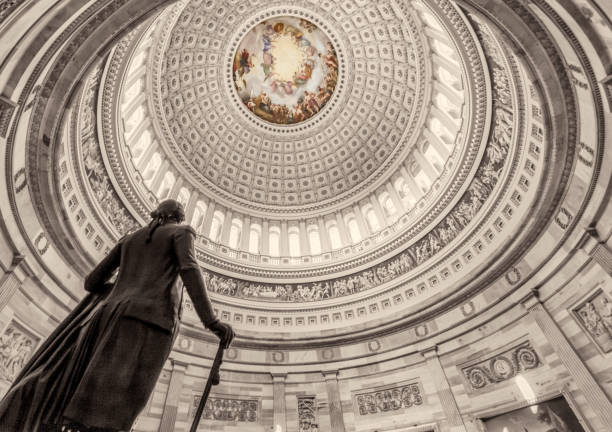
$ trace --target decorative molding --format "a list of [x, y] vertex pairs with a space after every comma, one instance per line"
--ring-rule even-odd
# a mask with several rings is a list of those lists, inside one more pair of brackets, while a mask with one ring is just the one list
[[489, 385], [502, 382], [514, 377], [522, 372], [542, 366], [539, 356], [532, 346], [530, 341], [526, 341], [522, 343], [502, 352], [484, 360], [479, 360], [477, 363], [461, 368], [462, 373], [472, 390], [479, 390]]

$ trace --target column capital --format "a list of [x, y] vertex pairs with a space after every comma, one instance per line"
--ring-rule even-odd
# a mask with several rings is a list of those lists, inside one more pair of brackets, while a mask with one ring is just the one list
[[522, 298], [519, 301], [523, 306], [527, 311], [537, 306], [542, 304], [539, 295], [539, 287], [537, 287], [532, 289]]
[[182, 371], [186, 371], [187, 367], [188, 367], [189, 363], [171, 357], [169, 360], [170, 360], [172, 366], [172, 370], [178, 372]]
[[324, 371], [321, 371], [322, 374], [325, 380], [337, 380], [338, 375], [339, 371], [337, 370], [328, 370]]
[[438, 357], [438, 345], [434, 345], [420, 350], [419, 353], [426, 359], [435, 358], [433, 357]]
[[277, 372], [271, 372], [271, 374], [273, 382], [285, 382], [288, 375], [287, 373]]

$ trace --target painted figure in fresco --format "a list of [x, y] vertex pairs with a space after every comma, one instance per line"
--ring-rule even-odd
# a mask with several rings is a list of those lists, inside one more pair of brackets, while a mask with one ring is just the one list
[[[183, 206], [176, 200], [165, 200], [151, 214], [152, 220], [149, 225], [123, 237], [85, 279], [85, 289], [90, 293], [60, 325], [23, 369], [0, 404], [0, 430], [4, 432], [50, 432], [59, 430], [109, 432], [130, 430], [134, 421], [147, 402], [170, 351], [177, 333], [182, 296], [177, 280], [180, 276], [202, 323], [217, 336], [227, 348], [234, 336], [231, 326], [220, 322], [213, 311], [195, 255], [194, 245], [195, 231], [188, 225], [181, 224], [185, 216]], [[29, 354], [32, 345], [25, 343], [12, 349], [9, 367], [16, 369]], [[116, 274], [115, 283], [108, 282]]]
[[[235, 83], [243, 101], [249, 110], [265, 120], [280, 124], [291, 124], [301, 122], [319, 112], [332, 96], [338, 77], [338, 62], [331, 42], [325, 41], [325, 53], [321, 53], [317, 48], [321, 35], [315, 32], [316, 27], [303, 19], [294, 23], [272, 22], [263, 23], [259, 34], [261, 45], [256, 45], [250, 42], [239, 48], [234, 60]], [[293, 45], [299, 58], [296, 71], [291, 78], [275, 72], [277, 41], [286, 49], [288, 37]], [[254, 54], [260, 59], [256, 68], [264, 75], [260, 83], [257, 72], [252, 76], [254, 81], [247, 83], [244, 76], [255, 68], [253, 64]], [[323, 74], [317, 72], [318, 86], [311, 86], [307, 92], [306, 87], [315, 74], [315, 70], [322, 70]], [[272, 96], [274, 102], [264, 103], [262, 98]], [[254, 52], [261, 48], [261, 55]], [[291, 96], [298, 95], [297, 102]]]

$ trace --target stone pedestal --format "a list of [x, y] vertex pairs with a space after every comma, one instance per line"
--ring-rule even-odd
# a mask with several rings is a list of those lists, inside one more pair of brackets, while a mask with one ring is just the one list
[[328, 400], [328, 404], [331, 427], [331, 432], [345, 432], [345, 428], [338, 380], [337, 376], [339, 371], [325, 371], [323, 374], [326, 385]]
[[533, 291], [521, 301], [523, 305], [529, 312], [529, 315], [533, 318], [564, 365], [573, 378], [576, 384], [582, 391], [586, 400], [604, 425], [612, 425], [612, 404], [590, 371], [574, 349], [559, 327], [539, 299], [537, 291]]
[[180, 397], [187, 364], [171, 359], [172, 369], [171, 375], [161, 420], [159, 429], [159, 432], [173, 432], [175, 429], [175, 425]]

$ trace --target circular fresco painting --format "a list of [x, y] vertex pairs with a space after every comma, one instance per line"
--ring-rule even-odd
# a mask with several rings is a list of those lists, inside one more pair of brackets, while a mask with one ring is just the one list
[[332, 96], [338, 78], [338, 63], [334, 48], [330, 40], [319, 28], [309, 21], [295, 17], [277, 17], [261, 22], [249, 31], [241, 42], [234, 57], [233, 72], [235, 86], [242, 100], [250, 111], [264, 120], [278, 124], [295, 124], [306, 120], [320, 111]]

